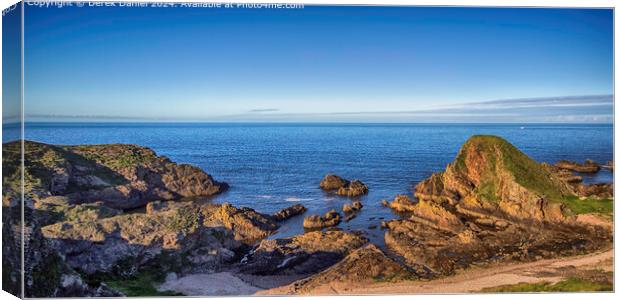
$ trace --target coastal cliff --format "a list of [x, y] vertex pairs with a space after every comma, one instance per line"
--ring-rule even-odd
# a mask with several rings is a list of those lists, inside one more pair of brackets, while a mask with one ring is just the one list
[[[609, 226], [584, 221], [582, 217], [609, 200], [614, 185], [586, 185], [575, 179], [576, 175], [558, 167], [538, 163], [502, 138], [493, 136], [473, 136], [462, 146], [455, 159], [443, 172], [436, 173], [414, 187], [415, 198], [399, 194], [388, 206], [395, 211], [394, 219], [383, 221], [385, 248], [371, 243], [366, 232], [340, 229], [342, 213], [346, 222], [362, 211], [362, 200], [358, 199], [324, 215], [311, 215], [304, 218], [305, 234], [268, 240], [288, 219], [304, 215], [306, 208], [299, 203], [271, 215], [250, 208], [197, 200], [224, 192], [229, 187], [197, 167], [175, 163], [146, 147], [116, 144], [106, 145], [58, 146], [26, 141], [24, 190], [26, 222], [24, 226], [26, 297], [176, 295], [174, 291], [157, 291], [156, 282], [173, 288], [178, 280], [196, 275], [213, 274], [236, 278], [250, 290], [270, 290], [285, 294], [314, 294], [338, 286], [435, 279], [455, 274], [459, 270], [502, 262], [523, 262], [589, 253], [610, 247], [613, 236]], [[19, 143], [3, 144], [3, 284], [10, 289], [19, 291], [20, 194]], [[331, 192], [345, 189], [341, 196], [357, 197], [369, 191], [365, 184], [328, 174], [318, 188]], [[352, 188], [354, 182], [362, 188]]]

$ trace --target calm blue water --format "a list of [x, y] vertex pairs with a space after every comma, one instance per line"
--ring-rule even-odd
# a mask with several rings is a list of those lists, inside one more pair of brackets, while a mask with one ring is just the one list
[[[613, 125], [505, 125], [339, 124], [123, 124], [33, 123], [26, 126], [26, 139], [55, 144], [82, 144], [127, 143], [147, 146], [177, 162], [199, 166], [218, 180], [228, 182], [231, 189], [213, 200], [221, 202], [226, 201], [239, 206], [249, 206], [261, 212], [271, 213], [296, 203], [302, 203], [313, 213], [322, 213], [333, 208], [340, 209], [348, 199], [327, 194], [318, 188], [320, 180], [328, 171], [350, 179], [357, 178], [369, 185], [370, 193], [361, 199], [365, 207], [355, 220], [341, 224], [342, 229], [365, 229], [373, 241], [382, 244], [383, 234], [379, 229], [368, 230], [369, 225], [380, 225], [380, 218], [390, 219], [394, 218], [389, 209], [381, 207], [380, 199], [391, 199], [397, 194], [411, 194], [411, 187], [435, 172], [443, 170], [454, 158], [462, 143], [473, 134], [492, 134], [502, 136], [539, 162], [555, 162], [562, 159], [582, 161], [588, 158], [603, 163], [613, 159]], [[302, 218], [296, 218], [284, 225], [277, 236], [285, 236], [302, 232]], [[589, 182], [609, 182], [613, 180], [611, 172], [604, 170], [598, 174], [585, 179]]]

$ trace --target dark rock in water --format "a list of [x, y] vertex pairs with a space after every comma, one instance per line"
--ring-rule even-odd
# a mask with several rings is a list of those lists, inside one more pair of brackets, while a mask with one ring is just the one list
[[274, 219], [279, 222], [282, 221], [286, 220], [292, 217], [302, 214], [307, 210], [304, 206], [300, 204], [296, 204], [296, 205], [291, 206], [281, 210], [273, 215]]
[[382, 205], [386, 207], [389, 207], [389, 202], [387, 200], [383, 199], [382, 198], [381, 203]]
[[349, 181], [338, 176], [333, 174], [327, 174], [321, 182], [320, 185], [321, 188], [326, 191], [336, 191], [337, 194], [342, 196], [355, 197], [363, 195], [368, 193], [368, 188], [365, 184], [358, 180]]
[[601, 170], [601, 166], [595, 162], [591, 160], [587, 160], [582, 164], [573, 161], [561, 160], [555, 164], [556, 167], [581, 173], [595, 173]]
[[303, 223], [303, 227], [307, 229], [318, 229], [336, 226], [341, 222], [341, 216], [336, 210], [332, 210], [328, 212], [323, 216], [313, 215], [305, 218]]
[[350, 215], [355, 213], [361, 210], [363, 207], [362, 203], [359, 201], [354, 201], [351, 205], [347, 204], [344, 204], [342, 209], [345, 214], [346, 215]]
[[358, 180], [352, 180], [347, 186], [339, 188], [337, 193], [342, 196], [355, 197], [367, 194], [368, 192], [368, 188], [365, 184]]
[[242, 260], [242, 265], [241, 272], [249, 274], [262, 275], [281, 275], [312, 274], [320, 271], [336, 263], [346, 255], [352, 251], [364, 245], [368, 241], [361, 236], [341, 231], [314, 231], [290, 238], [271, 240], [263, 240], [258, 247]]
[[337, 190], [349, 184], [349, 181], [342, 178], [336, 175], [332, 174], [327, 174], [323, 179], [320, 184], [321, 189], [328, 191]]

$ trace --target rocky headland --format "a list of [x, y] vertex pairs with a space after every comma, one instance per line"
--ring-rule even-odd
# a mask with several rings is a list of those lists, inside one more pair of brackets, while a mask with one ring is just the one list
[[[333, 210], [323, 214], [304, 217], [305, 234], [276, 239], [270, 238], [288, 219], [306, 214], [306, 207], [298, 204], [269, 215], [247, 207], [196, 201], [225, 191], [229, 187], [197, 167], [175, 163], [145, 147], [130, 145], [57, 146], [25, 141], [25, 223], [26, 297], [174, 295], [180, 292], [193, 295], [242, 293], [311, 294], [346, 292], [351, 285], [397, 284], [442, 278], [476, 266], [491, 266], [501, 263], [522, 263], [590, 253], [611, 248], [612, 242], [609, 205], [613, 198], [613, 184], [584, 185], [576, 172], [589, 171], [592, 163], [587, 162], [578, 168], [570, 164], [547, 165], [536, 162], [503, 139], [495, 136], [474, 136], [463, 145], [454, 161], [442, 172], [436, 173], [413, 187], [413, 196], [396, 195], [394, 201], [382, 203], [395, 212], [395, 219], [383, 221], [385, 248], [372, 244], [363, 232], [342, 230], [339, 225], [354, 218], [364, 206], [358, 197], [368, 193], [368, 186], [357, 180], [350, 181], [329, 173], [319, 184], [322, 190], [353, 199], [339, 211]], [[3, 285], [15, 292], [19, 291], [20, 188], [19, 143], [3, 144]], [[231, 288], [201, 287], [205, 280], [230, 284]]]

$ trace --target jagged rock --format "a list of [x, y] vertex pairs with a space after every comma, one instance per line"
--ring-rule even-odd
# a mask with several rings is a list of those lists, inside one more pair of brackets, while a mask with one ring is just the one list
[[576, 186], [576, 192], [578, 196], [583, 197], [607, 198], [613, 198], [613, 184], [609, 183], [601, 183], [597, 184], [580, 184]]
[[601, 166], [595, 162], [591, 160], [587, 160], [582, 164], [573, 161], [561, 160], [555, 164], [556, 167], [581, 173], [595, 173], [601, 170]]
[[457, 216], [457, 215], [449, 211], [441, 205], [428, 200], [420, 200], [412, 209], [410, 218], [414, 220], [428, 224], [430, 226], [435, 227], [441, 230], [444, 230], [456, 233], [461, 232], [465, 226]]
[[334, 284], [361, 283], [372, 283], [385, 280], [392, 282], [412, 279], [416, 277], [414, 273], [388, 257], [374, 244], [369, 244], [352, 252], [339, 262], [322, 272], [307, 278], [296, 281], [285, 288], [291, 294], [314, 295], [326, 293], [330, 293], [329, 286]]
[[331, 174], [327, 174], [321, 182], [320, 185], [321, 188], [326, 191], [336, 191], [337, 194], [341, 196], [355, 197], [367, 194], [368, 192], [368, 188], [365, 184], [358, 180], [349, 181], [338, 176]]
[[382, 206], [389, 207], [389, 205], [390, 205], [388, 201], [384, 199], [382, 199], [381, 202]]
[[389, 207], [399, 212], [404, 212], [413, 210], [415, 203], [406, 195], [397, 195], [394, 200], [393, 202], [389, 203]]
[[335, 210], [331, 210], [323, 216], [316, 215], [312, 215], [304, 219], [303, 226], [306, 229], [318, 229], [336, 226], [340, 223], [341, 219], [341, 215]]
[[154, 200], [175, 200], [183, 197], [200, 196], [209, 196], [222, 192], [227, 188], [227, 184], [215, 181], [210, 175], [193, 166], [175, 163], [162, 156], [158, 156], [151, 149], [134, 145], [113, 144], [107, 145], [65, 146], [56, 146], [29, 141], [25, 141], [25, 166], [28, 171], [27, 183], [34, 197], [38, 199], [61, 196], [72, 205], [100, 201], [113, 208], [126, 209], [140, 207]]
[[278, 226], [271, 216], [259, 213], [252, 209], [247, 207], [237, 208], [227, 203], [220, 205], [214, 205], [202, 206], [201, 209], [205, 217], [204, 222], [205, 226], [214, 227], [221, 226], [233, 232], [235, 239], [248, 245], [252, 245], [275, 232]]
[[295, 216], [302, 214], [307, 210], [304, 206], [300, 204], [296, 204], [296, 205], [291, 206], [281, 210], [273, 215], [276, 221], [283, 221]]
[[270, 240], [263, 240], [258, 247], [242, 260], [242, 266], [241, 270], [243, 273], [259, 275], [279, 275], [312, 274], [320, 271], [336, 263], [346, 255], [352, 251], [364, 245], [367, 241], [364, 237], [357, 235], [340, 231], [315, 231], [289, 238]]
[[120, 265], [127, 270], [137, 269], [148, 263], [152, 263], [165, 257], [177, 264], [181, 263], [188, 268], [194, 266], [210, 270], [217, 268], [220, 264], [231, 260], [234, 251], [240, 249], [243, 245], [263, 238], [277, 228], [269, 216], [261, 215], [249, 209], [238, 209], [226, 204], [220, 205], [198, 206], [188, 202], [167, 202], [164, 209], [154, 210], [148, 214], [142, 213], [124, 214], [88, 222], [76, 222], [66, 221], [46, 226], [41, 229], [43, 236], [52, 242], [53, 247], [63, 254], [67, 263], [74, 269], [78, 269], [87, 274], [102, 272], [117, 274], [125, 271], [117, 269]]

